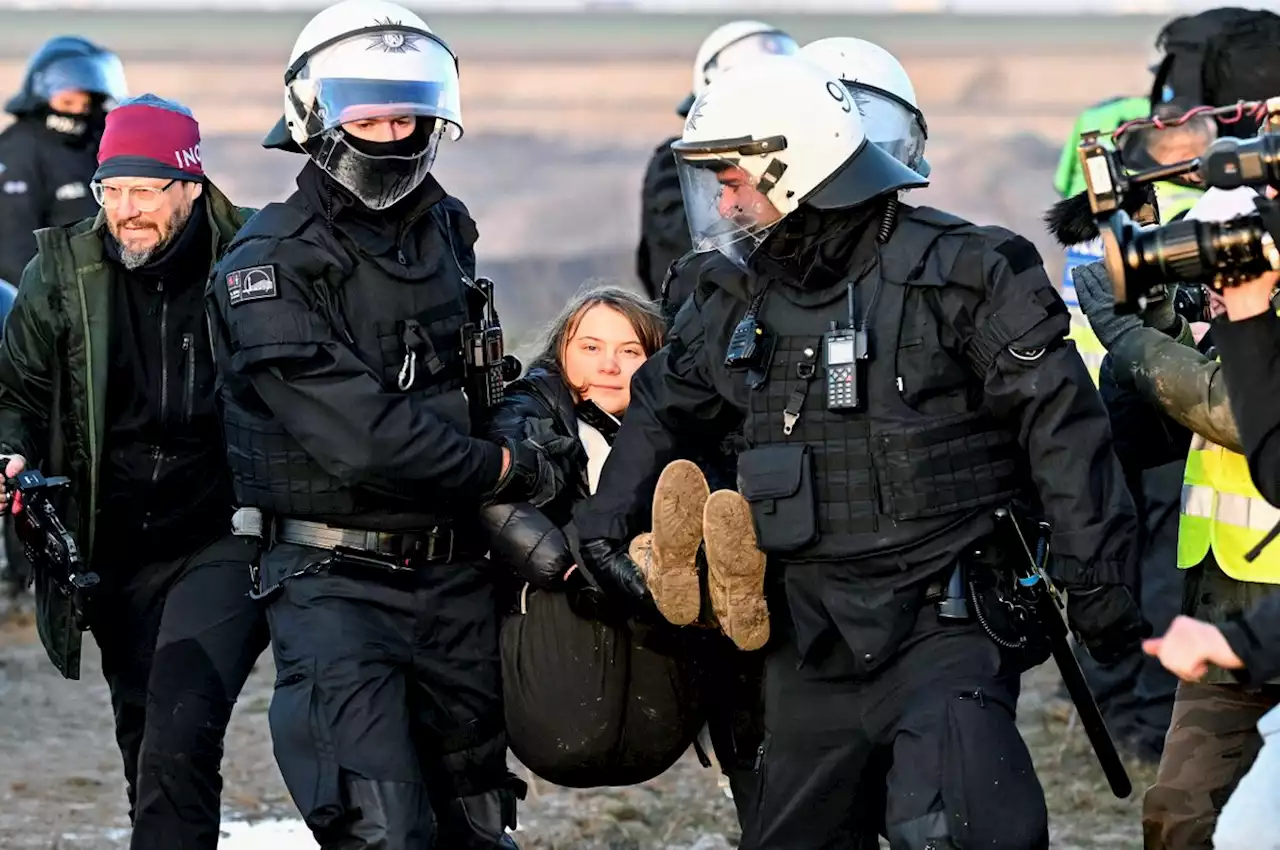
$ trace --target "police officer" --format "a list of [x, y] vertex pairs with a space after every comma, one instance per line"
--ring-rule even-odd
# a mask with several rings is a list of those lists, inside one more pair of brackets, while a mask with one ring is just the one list
[[0, 135], [0, 279], [16, 285], [26, 264], [37, 252], [33, 230], [46, 227], [65, 226], [95, 215], [98, 209], [88, 186], [97, 166], [96, 157], [107, 111], [127, 93], [122, 65], [117, 55], [79, 36], [58, 36], [45, 43], [28, 62], [20, 92], [7, 102], [4, 109], [18, 119]]
[[[680, 137], [672, 137], [656, 148], [647, 166], [642, 185], [641, 212], [641, 234], [637, 252], [637, 273], [647, 295], [655, 300], [662, 296], [662, 284], [671, 264], [691, 250], [689, 234], [681, 197], [676, 164], [670, 145]], [[692, 89], [677, 108], [677, 115], [686, 116], [695, 98], [716, 75], [745, 60], [767, 55], [790, 55], [799, 52], [799, 46], [791, 36], [768, 24], [757, 21], [743, 20], [728, 23], [714, 30], [701, 44], [694, 63]]]
[[439, 143], [463, 134], [456, 57], [416, 14], [388, 0], [346, 0], [317, 14], [301, 31], [285, 74], [284, 117], [263, 144], [308, 155], [291, 198], [266, 207], [242, 230], [211, 278], [211, 314], [220, 366], [228, 458], [239, 504], [260, 509], [270, 547], [259, 564], [279, 678], [269, 715], [277, 761], [295, 802], [321, 846], [351, 848], [508, 848], [522, 785], [506, 769], [494, 591], [483, 570], [485, 546], [475, 529], [478, 506], [503, 499], [543, 504], [564, 480], [537, 445], [473, 440], [466, 379], [462, 353], [463, 326], [472, 319], [475, 225], [462, 202], [450, 197], [430, 173]]
[[694, 246], [723, 253], [745, 276], [708, 275], [680, 311], [669, 344], [635, 373], [631, 405], [596, 494], [576, 514], [585, 566], [614, 594], [643, 606], [646, 594], [625, 544], [647, 519], [644, 508], [659, 472], [694, 436], [744, 426], [737, 487], [751, 506], [760, 546], [770, 557], [770, 613], [774, 627], [765, 676], [765, 740], [760, 749], [761, 799], [742, 842], [745, 849], [852, 847], [869, 824], [855, 800], [884, 794], [887, 804], [873, 821], [898, 848], [1047, 848], [1047, 818], [1042, 791], [1013, 721], [1017, 674], [976, 623], [944, 623], [925, 595], [995, 529], [994, 509], [1034, 487], [1054, 527], [1057, 578], [1070, 590], [1070, 622], [1089, 648], [1104, 658], [1135, 643], [1145, 631], [1129, 590], [1136, 522], [1118, 463], [1110, 451], [1106, 417], [1077, 353], [1065, 341], [1067, 314], [1030, 242], [1001, 228], [979, 227], [935, 210], [886, 203], [895, 193], [927, 182], [866, 139], [853, 97], [837, 78], [800, 57], [775, 57], [736, 68], [713, 81], [693, 105], [676, 150]]

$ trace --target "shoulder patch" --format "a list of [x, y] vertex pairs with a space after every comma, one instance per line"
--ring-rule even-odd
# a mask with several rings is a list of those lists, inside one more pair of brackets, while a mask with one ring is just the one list
[[1008, 262], [1012, 271], [1015, 275], [1043, 263], [1038, 251], [1030, 241], [1019, 235], [1018, 234], [996, 246], [995, 251], [1003, 256]]
[[245, 302], [279, 297], [279, 292], [274, 265], [261, 265], [238, 270], [226, 274], [229, 305], [236, 306]]

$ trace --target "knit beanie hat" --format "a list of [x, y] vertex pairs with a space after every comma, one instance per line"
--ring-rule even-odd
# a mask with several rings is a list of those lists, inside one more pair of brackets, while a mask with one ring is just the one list
[[93, 178], [96, 182], [111, 177], [149, 177], [200, 182], [204, 177], [200, 152], [200, 137], [199, 126], [189, 109], [178, 103], [148, 93], [124, 100], [107, 114], [105, 128], [98, 150], [98, 167]]

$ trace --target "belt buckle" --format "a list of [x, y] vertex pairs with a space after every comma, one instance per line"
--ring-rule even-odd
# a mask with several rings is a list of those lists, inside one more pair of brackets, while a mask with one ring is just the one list
[[448, 535], [448, 544], [444, 559], [446, 563], [453, 562], [455, 536], [452, 528], [443, 528], [436, 526], [431, 528], [427, 535], [426, 562], [438, 562], [439, 542], [444, 535]]

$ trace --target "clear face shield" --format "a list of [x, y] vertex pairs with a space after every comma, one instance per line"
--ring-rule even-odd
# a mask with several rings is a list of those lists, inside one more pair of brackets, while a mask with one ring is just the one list
[[[396, 29], [355, 35], [324, 46], [306, 55], [291, 71], [287, 89], [308, 136], [302, 146], [321, 168], [372, 210], [386, 209], [412, 192], [430, 172], [442, 138], [458, 139], [462, 133], [458, 78], [455, 58], [443, 43], [427, 34]], [[377, 124], [392, 119], [403, 119], [390, 124], [391, 132], [379, 132]], [[413, 130], [407, 134], [393, 128], [407, 126], [406, 118], [415, 118]]]
[[109, 109], [128, 95], [123, 65], [115, 54], [100, 53], [89, 56], [71, 56], [56, 60], [35, 74], [32, 80], [32, 92], [47, 103], [56, 93], [67, 91], [81, 91], [102, 96], [105, 108]]
[[[769, 146], [775, 140], [767, 139], [730, 148], [725, 145], [675, 142], [672, 147], [676, 151], [679, 178], [694, 250], [698, 252], [718, 251], [745, 271], [748, 259], [783, 215], [767, 196], [784, 169]], [[755, 152], [763, 145], [772, 152], [765, 154]]]
[[923, 159], [927, 135], [927, 128], [922, 114], [898, 97], [877, 88], [846, 82], [846, 86], [859, 110], [867, 139], [906, 166], [919, 171]]
[[743, 38], [729, 44], [719, 51], [703, 68], [704, 81], [708, 83], [718, 75], [731, 67], [744, 61], [763, 56], [780, 55], [797, 55], [801, 49], [798, 44], [792, 37], [777, 31], [757, 33]]

